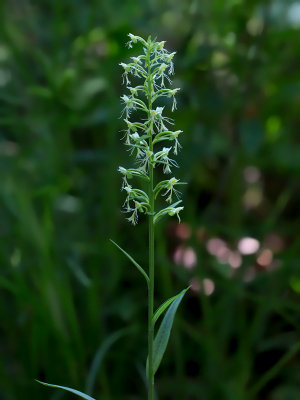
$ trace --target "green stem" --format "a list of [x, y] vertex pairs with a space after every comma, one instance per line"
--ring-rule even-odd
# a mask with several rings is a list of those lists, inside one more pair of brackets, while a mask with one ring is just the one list
[[[149, 274], [148, 297], [148, 400], [154, 400], [154, 384], [153, 361], [153, 352], [154, 330], [153, 322], [152, 321], [153, 317], [154, 295], [154, 276], [155, 272], [154, 257], [154, 174], [152, 162], [149, 162], [149, 191], [148, 193], [150, 206], [149, 219]], [[150, 49], [148, 48], [147, 56], [148, 70], [148, 94], [147, 92], [149, 118], [151, 117], [152, 103], [152, 85], [151, 76], [150, 53]], [[150, 128], [149, 146], [150, 151], [153, 152], [153, 142], [152, 138], [153, 130], [152, 124]]]
[[153, 361], [153, 351], [154, 331], [154, 327], [152, 322], [153, 316], [154, 292], [154, 273], [155, 269], [154, 262], [154, 223], [153, 219], [154, 207], [153, 184], [153, 167], [150, 167], [150, 182], [149, 186], [150, 196], [149, 195], [150, 201], [149, 230], [149, 269], [148, 304], [148, 400], [153, 400], [154, 386]]

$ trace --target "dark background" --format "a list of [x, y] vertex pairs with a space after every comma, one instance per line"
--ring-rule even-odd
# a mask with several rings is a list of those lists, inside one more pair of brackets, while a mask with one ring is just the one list
[[300, 199], [299, 92], [299, 43], [300, 5], [298, 1], [281, 0], [99, 1], [65, 0], [39, 1], [11, 0], [1, 2], [0, 45], [0, 321], [0, 397], [5, 400], [72, 399], [69, 394], [40, 386], [35, 378], [88, 391], [99, 400], [146, 399], [143, 366], [146, 355], [146, 288], [140, 275], [108, 240], [113, 238], [147, 268], [147, 223], [143, 217], [136, 227], [129, 226], [120, 210], [125, 196], [120, 192], [121, 178], [116, 171], [119, 165], [132, 166], [129, 155], [121, 141], [120, 97], [124, 91], [119, 64], [140, 51], [138, 46], [130, 50], [125, 47], [128, 33], [165, 40], [167, 49], [176, 52], [174, 87], [181, 87], [175, 119], [176, 128], [184, 131], [176, 176], [188, 182], [183, 191], [184, 209], [180, 226], [174, 218], [164, 219], [157, 228], [156, 265], [156, 305], [192, 283], [192, 287], [180, 306], [165, 358], [157, 376], [157, 388], [160, 399], [209, 400], [299, 400], [300, 392], [300, 272], [299, 203]]

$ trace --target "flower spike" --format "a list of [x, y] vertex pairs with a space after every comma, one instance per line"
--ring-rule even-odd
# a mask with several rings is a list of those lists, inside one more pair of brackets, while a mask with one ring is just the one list
[[[122, 95], [121, 100], [124, 105], [125, 121], [127, 127], [125, 131], [125, 142], [130, 154], [135, 156], [136, 168], [130, 168], [118, 167], [122, 177], [122, 190], [126, 192], [126, 198], [124, 202], [124, 211], [131, 213], [127, 220], [136, 226], [138, 219], [138, 214], [142, 213], [147, 214], [150, 209], [149, 195], [134, 186], [128, 181], [135, 177], [150, 182], [149, 172], [157, 167], [162, 168], [164, 174], [170, 174], [173, 167], [178, 167], [177, 162], [170, 157], [171, 151], [175, 156], [181, 147], [178, 138], [182, 131], [178, 130], [174, 131], [170, 130], [173, 120], [165, 115], [165, 106], [158, 103], [163, 97], [172, 99], [171, 111], [175, 111], [177, 107], [176, 96], [180, 89], [167, 87], [171, 82], [171, 76], [174, 72], [174, 60], [175, 52], [169, 52], [165, 47], [165, 41], [157, 42], [149, 37], [147, 41], [140, 37], [130, 33], [128, 45], [129, 49], [138, 43], [143, 46], [142, 54], [130, 57], [130, 63], [119, 63], [123, 70], [123, 82], [127, 87], [128, 93]], [[174, 187], [183, 183], [174, 177], [158, 184], [153, 193], [156, 198], [160, 193], [168, 204], [172, 203], [174, 195], [178, 200], [180, 192]], [[184, 207], [175, 207], [174, 205], [162, 210], [163, 214], [175, 215], [180, 222], [179, 213]], [[147, 116], [142, 119], [134, 118], [141, 112]], [[131, 84], [132, 78], [141, 81], [136, 85]], [[169, 146], [161, 145], [161, 142], [171, 142]]]

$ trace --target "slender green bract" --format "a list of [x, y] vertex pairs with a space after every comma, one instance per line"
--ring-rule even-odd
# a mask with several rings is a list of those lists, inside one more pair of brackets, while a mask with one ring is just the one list
[[[184, 184], [173, 176], [156, 183], [155, 169], [160, 168], [164, 174], [171, 175], [173, 167], [179, 167], [170, 154], [176, 155], [181, 147], [178, 138], [182, 130], [172, 130], [173, 120], [163, 114], [164, 108], [157, 103], [165, 97], [172, 99], [172, 111], [176, 110], [176, 101], [175, 96], [180, 88], [171, 89], [164, 86], [172, 83], [170, 77], [174, 72], [173, 58], [176, 52], [170, 53], [165, 48], [165, 42], [157, 42], [149, 37], [147, 41], [140, 37], [129, 33], [130, 40], [127, 45], [140, 44], [143, 49], [141, 54], [131, 58], [131, 62], [120, 64], [123, 69], [123, 80], [129, 91], [121, 97], [124, 107], [123, 113], [126, 126], [124, 138], [130, 153], [135, 156], [136, 168], [130, 168], [118, 167], [123, 179], [122, 188], [127, 194], [124, 204], [125, 212], [129, 213], [128, 221], [136, 226], [140, 214], [148, 215], [149, 237], [149, 266], [148, 275], [135, 264], [142, 274], [147, 276], [148, 290], [148, 356], [146, 366], [146, 373], [148, 381], [148, 400], [154, 400], [154, 376], [160, 364], [168, 342], [175, 314], [179, 304], [185, 294], [186, 290], [168, 300], [154, 313], [154, 295], [155, 261], [154, 249], [155, 235], [155, 225], [164, 215], [177, 216], [180, 223], [179, 213], [184, 209], [180, 205], [178, 186]], [[145, 190], [132, 186], [132, 178], [141, 178], [148, 183]], [[169, 306], [169, 308], [154, 340], [154, 333], [155, 323], [159, 317]], [[168, 205], [160, 210], [156, 210], [155, 201], [159, 195], [163, 196]], [[131, 79], [136, 80], [136, 86], [131, 86]], [[121, 250], [129, 257], [126, 252]]]
[[141, 273], [144, 277], [147, 283], [148, 285], [149, 283], [149, 278], [148, 276], [142, 267], [124, 250], [116, 243], [112, 240], [109, 240], [127, 257], [133, 264]]

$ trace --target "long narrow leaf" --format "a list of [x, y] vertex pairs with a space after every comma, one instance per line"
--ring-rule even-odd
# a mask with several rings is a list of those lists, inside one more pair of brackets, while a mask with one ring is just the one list
[[111, 239], [109, 240], [127, 257], [141, 273], [144, 277], [146, 280], [147, 284], [149, 284], [149, 278], [148, 276], [144, 270], [131, 256], [116, 243]]
[[152, 320], [153, 324], [154, 325], [160, 316], [172, 303], [177, 298], [183, 294], [183, 296], [190, 287], [189, 287], [182, 291], [178, 294], [170, 298], [163, 303], [156, 311], [154, 315]]
[[185, 289], [174, 299], [166, 313], [162, 321], [159, 329], [155, 338], [153, 348], [153, 374], [155, 374], [160, 364], [166, 349], [169, 339], [171, 330], [176, 312], [179, 305], [187, 289]]
[[51, 384], [46, 383], [38, 380], [35, 380], [38, 382], [42, 384], [43, 385], [50, 387], [62, 389], [70, 392], [76, 395], [81, 397], [86, 400], [95, 400], [95, 399], [88, 395], [77, 390], [67, 387]]

